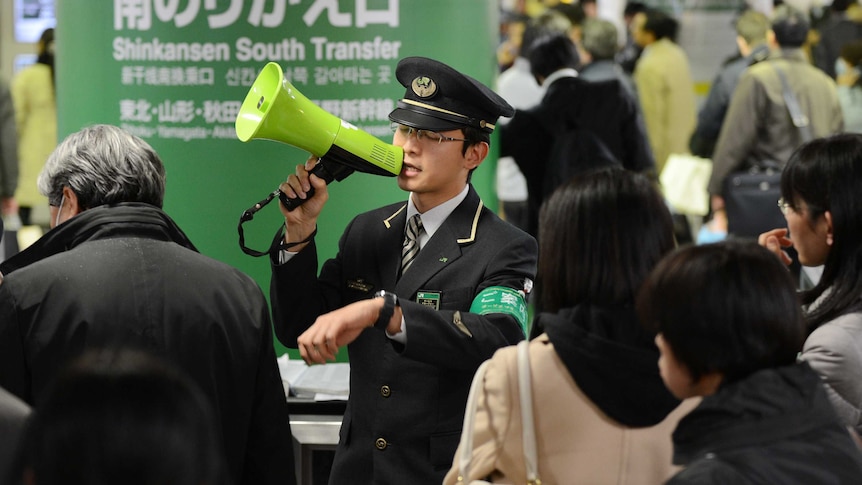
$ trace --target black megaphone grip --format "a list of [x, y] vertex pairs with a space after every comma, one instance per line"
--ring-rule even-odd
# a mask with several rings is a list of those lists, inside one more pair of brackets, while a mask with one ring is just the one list
[[283, 192], [279, 190], [278, 196], [281, 203], [288, 211], [292, 211], [301, 205], [314, 195], [315, 192], [313, 186], [306, 192], [306, 199], [296, 198], [290, 198]]
[[[315, 175], [323, 180], [328, 184], [334, 180], [341, 181], [349, 175], [353, 173], [355, 169], [336, 163], [325, 163], [325, 158], [320, 158], [315, 166], [309, 173]], [[298, 207], [314, 196], [315, 192], [313, 187], [310, 187], [306, 194], [306, 199], [296, 198], [289, 198], [286, 194], [279, 190], [278, 195], [280, 201], [289, 212]]]

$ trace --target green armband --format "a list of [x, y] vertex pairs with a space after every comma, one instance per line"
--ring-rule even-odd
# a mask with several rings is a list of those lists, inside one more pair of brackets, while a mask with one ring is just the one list
[[511, 288], [499, 286], [493, 286], [485, 289], [478, 294], [471, 304], [469, 312], [483, 315], [493, 313], [503, 313], [513, 316], [518, 322], [525, 336], [527, 331], [527, 306], [524, 297], [522, 293]]

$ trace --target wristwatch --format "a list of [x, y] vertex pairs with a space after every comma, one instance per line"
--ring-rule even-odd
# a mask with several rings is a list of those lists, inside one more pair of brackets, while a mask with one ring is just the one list
[[396, 306], [399, 306], [397, 295], [391, 292], [385, 290], [381, 290], [375, 293], [374, 298], [384, 298], [384, 306], [380, 309], [378, 318], [374, 325], [374, 327], [385, 330], [387, 328], [393, 314]]

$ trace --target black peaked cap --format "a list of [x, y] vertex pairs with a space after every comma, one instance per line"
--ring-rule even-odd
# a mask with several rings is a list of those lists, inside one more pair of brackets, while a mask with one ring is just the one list
[[499, 116], [511, 117], [515, 111], [504, 99], [487, 87], [473, 78], [461, 73], [449, 66], [433, 59], [421, 57], [407, 57], [400, 61], [396, 69], [397, 80], [407, 89], [404, 98], [398, 101], [397, 108], [389, 114], [390, 120], [415, 128], [436, 131], [445, 131], [470, 126], [489, 133], [493, 131]]

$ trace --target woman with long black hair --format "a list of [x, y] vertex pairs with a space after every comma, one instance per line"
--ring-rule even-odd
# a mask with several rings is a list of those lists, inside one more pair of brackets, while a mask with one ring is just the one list
[[862, 370], [862, 200], [859, 193], [862, 186], [862, 134], [842, 134], [814, 140], [799, 147], [791, 157], [782, 174], [781, 187], [782, 198], [779, 203], [787, 221], [787, 228], [776, 229], [760, 235], [759, 243], [779, 256], [787, 264], [788, 259], [781, 249], [793, 245], [803, 266], [823, 266], [823, 273], [816, 285], [800, 294], [805, 311], [808, 335], [801, 356], [822, 377], [831, 401], [842, 420], [858, 432], [862, 432], [862, 381], [858, 378]]

